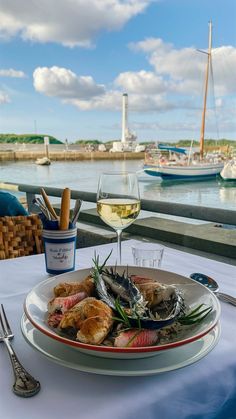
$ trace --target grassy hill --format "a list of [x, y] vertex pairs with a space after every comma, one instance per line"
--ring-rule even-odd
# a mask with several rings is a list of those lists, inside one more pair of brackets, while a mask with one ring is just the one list
[[[0, 143], [12, 143], [39, 144], [43, 144], [44, 142], [44, 136], [46, 135], [30, 134], [20, 134], [22, 135], [14, 134], [0, 134]], [[49, 138], [50, 144], [63, 144], [61, 141], [52, 136], [48, 136]]]

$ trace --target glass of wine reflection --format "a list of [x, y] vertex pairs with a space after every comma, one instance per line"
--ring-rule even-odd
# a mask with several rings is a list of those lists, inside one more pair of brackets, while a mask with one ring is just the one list
[[137, 177], [135, 173], [125, 172], [112, 172], [110, 173], [104, 173], [100, 176], [97, 195], [97, 211], [102, 220], [116, 231], [117, 235], [118, 255], [118, 260], [121, 265], [121, 237], [122, 231], [135, 221], [140, 211], [140, 197]]

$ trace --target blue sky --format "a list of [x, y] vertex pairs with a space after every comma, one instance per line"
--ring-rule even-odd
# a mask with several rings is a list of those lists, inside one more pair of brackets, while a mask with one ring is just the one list
[[208, 20], [213, 20], [213, 61], [215, 102], [211, 82], [209, 86], [208, 108], [206, 127], [206, 137], [236, 139], [236, 0], [50, 0], [6, 0], [0, 0], [0, 133], [31, 133], [50, 134], [63, 141], [67, 138], [71, 142], [80, 139], [118, 140], [121, 136], [121, 112], [122, 94], [127, 91], [129, 100], [129, 128], [137, 134], [139, 141], [152, 140], [176, 140], [186, 138], [199, 139], [203, 93], [203, 81], [206, 57], [196, 49], [206, 49], [208, 44]]

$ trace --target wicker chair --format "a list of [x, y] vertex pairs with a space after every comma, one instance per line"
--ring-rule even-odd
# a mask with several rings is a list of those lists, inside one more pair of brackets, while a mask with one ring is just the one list
[[42, 226], [41, 221], [37, 215], [30, 215], [28, 216], [10, 216], [0, 217], [0, 260], [5, 259], [42, 253], [43, 250], [42, 245]]

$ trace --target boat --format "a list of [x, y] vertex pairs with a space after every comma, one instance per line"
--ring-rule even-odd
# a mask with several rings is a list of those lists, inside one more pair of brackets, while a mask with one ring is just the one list
[[[210, 20], [209, 25], [209, 34], [208, 51], [206, 52], [207, 58], [204, 95], [200, 139], [200, 148], [199, 153], [195, 153], [192, 157], [190, 149], [189, 156], [181, 159], [177, 158], [173, 159], [164, 159], [159, 156], [158, 161], [146, 159], [143, 168], [144, 172], [149, 175], [161, 177], [162, 179], [195, 180], [202, 180], [216, 177], [222, 170], [224, 166], [224, 162], [221, 157], [213, 158], [209, 159], [204, 156], [204, 142], [205, 126], [206, 110], [208, 87], [209, 72], [212, 67], [212, 23]], [[174, 149], [175, 153], [181, 153], [180, 149], [173, 147], [168, 147]]]
[[236, 158], [235, 158], [231, 160], [227, 162], [226, 162], [223, 168], [220, 173], [221, 178], [225, 181], [236, 181]]
[[224, 165], [221, 162], [216, 164], [214, 163], [210, 164], [206, 162], [199, 163], [194, 164], [194, 162], [189, 165], [170, 164], [162, 165], [158, 166], [146, 165], [145, 166], [144, 172], [152, 176], [159, 176], [165, 179], [188, 180], [206, 180], [217, 176], [221, 171]]
[[47, 136], [45, 136], [44, 139], [45, 152], [45, 156], [41, 158], [39, 158], [34, 162], [39, 165], [47, 166], [51, 164], [51, 161], [49, 157], [49, 137]]
[[47, 157], [41, 157], [43, 158], [38, 158], [35, 162], [36, 164], [41, 165], [47, 165], [47, 166], [51, 164], [51, 162], [49, 158]]

